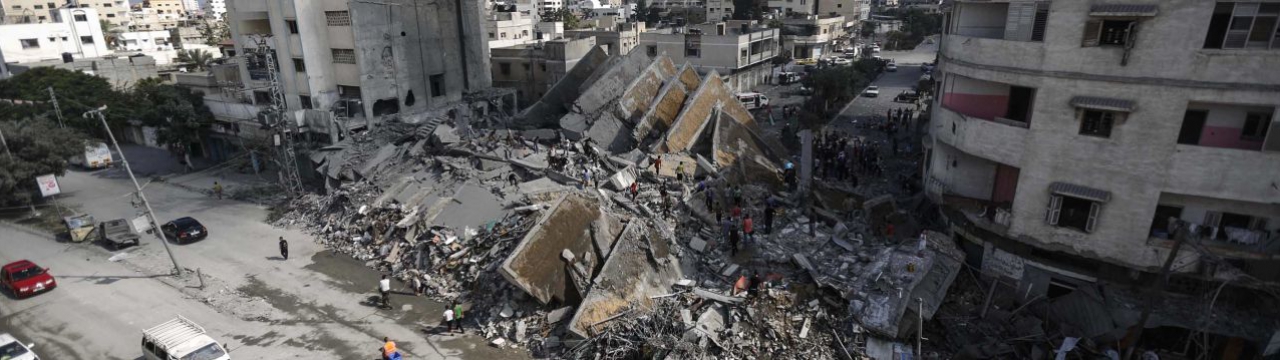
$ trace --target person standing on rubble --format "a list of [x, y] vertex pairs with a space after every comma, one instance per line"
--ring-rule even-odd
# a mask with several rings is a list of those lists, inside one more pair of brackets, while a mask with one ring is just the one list
[[634, 202], [638, 196], [638, 181], [633, 181], [633, 182], [630, 187], [630, 192], [633, 203]]
[[279, 236], [279, 248], [281, 256], [284, 260], [288, 260], [288, 244], [286, 240], [281, 236], [280, 238]]
[[383, 306], [390, 307], [389, 296], [391, 288], [390, 279], [389, 281], [388, 275], [384, 274], [379, 282], [379, 289], [383, 305]]
[[685, 173], [684, 172], [684, 165], [683, 163], [679, 163], [676, 168], [676, 174], [677, 180], [683, 182]]
[[743, 221], [743, 230], [746, 243], [751, 244], [754, 238], [753, 236], [754, 232], [753, 225], [753, 220], [749, 212], [745, 217]]
[[765, 234], [772, 234], [772, 226], [776, 209], [775, 208], [775, 204], [773, 198], [769, 198], [766, 202], [765, 214]]
[[739, 247], [740, 239], [740, 235], [737, 229], [731, 229], [730, 231], [729, 238], [731, 246], [731, 256], [736, 257]]

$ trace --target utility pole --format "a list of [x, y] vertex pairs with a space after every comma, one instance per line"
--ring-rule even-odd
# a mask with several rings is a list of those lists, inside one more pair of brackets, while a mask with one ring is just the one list
[[272, 122], [266, 125], [274, 130], [279, 143], [274, 143], [280, 156], [281, 176], [281, 186], [292, 195], [301, 195], [303, 187], [294, 150], [293, 135], [297, 133], [296, 123], [285, 124], [287, 105], [280, 82], [273, 49], [267, 45], [267, 39], [264, 37], [258, 40], [258, 53], [263, 57], [268, 74], [271, 105], [267, 110], [268, 120]]
[[51, 85], [47, 88], [50, 95], [52, 104], [54, 108], [55, 112], [60, 128], [65, 128], [63, 117], [57, 100], [56, 95]]
[[0, 145], [4, 145], [5, 151], [10, 161], [13, 161], [13, 156], [7, 144], [7, 141], [4, 136], [3, 131], [4, 130], [0, 129]]
[[128, 162], [109, 126], [102, 111], [106, 109], [106, 105], [102, 107], [85, 113], [85, 117], [92, 115], [96, 115], [104, 127], [112, 143], [120, 154], [121, 160], [135, 187], [137, 194], [146, 208], [149, 217], [150, 217], [152, 228], [159, 236], [166, 251], [174, 266], [177, 275], [181, 276], [183, 272], [172, 252], [169, 246], [167, 237], [159, 227], [159, 223], [154, 211], [149, 203]]
[[1136, 348], [1141, 339], [1145, 326], [1152, 311], [1153, 305], [1157, 299], [1164, 295], [1164, 291], [1171, 273], [1171, 267], [1181, 247], [1187, 239], [1187, 230], [1185, 226], [1181, 226], [1175, 230], [1174, 237], [1175, 242], [1162, 267], [1159, 279], [1155, 286], [1150, 290], [1144, 307], [1141, 313], [1133, 339], [1133, 343], [1126, 349], [1124, 359], [1132, 359]]

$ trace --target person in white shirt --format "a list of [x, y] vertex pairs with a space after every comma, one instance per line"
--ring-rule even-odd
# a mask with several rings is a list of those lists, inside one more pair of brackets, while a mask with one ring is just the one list
[[455, 321], [454, 316], [454, 310], [451, 308], [446, 308], [443, 313], [445, 323], [447, 324], [447, 332], [452, 333]]
[[383, 305], [390, 307], [389, 298], [389, 293], [391, 289], [390, 281], [387, 275], [384, 274], [379, 282], [379, 289], [382, 299]]

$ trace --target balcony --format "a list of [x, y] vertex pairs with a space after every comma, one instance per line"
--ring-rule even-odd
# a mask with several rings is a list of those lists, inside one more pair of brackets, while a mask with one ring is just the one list
[[1178, 144], [1173, 153], [1166, 179], [1165, 191], [1229, 199], [1268, 199], [1272, 202], [1280, 203], [1280, 198], [1269, 179], [1280, 179], [1280, 152], [1262, 152]]
[[1026, 68], [1039, 68], [1044, 61], [1046, 54], [1045, 45], [1041, 42], [1013, 41], [951, 34], [943, 37], [941, 51], [942, 55], [946, 58], [970, 63], [987, 65]]
[[1006, 164], [1021, 164], [1029, 130], [1022, 126], [1009, 126], [1018, 123], [1010, 120], [987, 120], [969, 117], [944, 107], [938, 107], [934, 113], [933, 127], [930, 131], [938, 140], [970, 154], [986, 159]]

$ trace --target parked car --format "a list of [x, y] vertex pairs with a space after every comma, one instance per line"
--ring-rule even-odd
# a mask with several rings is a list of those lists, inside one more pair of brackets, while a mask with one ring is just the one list
[[14, 337], [8, 333], [0, 334], [0, 359], [7, 360], [39, 360], [39, 358], [31, 349], [35, 344], [24, 344], [20, 342]]
[[42, 268], [28, 260], [20, 260], [8, 264], [0, 269], [0, 287], [8, 291], [18, 298], [26, 298], [42, 292], [49, 291], [57, 287], [57, 283], [53, 276], [48, 273], [48, 269]]
[[847, 66], [852, 64], [852, 60], [845, 58], [836, 58], [832, 60], [832, 64], [835, 65], [843, 66]]
[[801, 59], [798, 59], [794, 61], [798, 65], [816, 65], [818, 62], [818, 60], [813, 58], [805, 58]]
[[169, 240], [176, 243], [187, 243], [204, 239], [208, 236], [208, 229], [196, 220], [190, 217], [184, 217], [169, 222], [161, 226], [161, 229]]
[[99, 237], [100, 241], [112, 249], [119, 249], [126, 246], [135, 246], [139, 244], [139, 235], [133, 231], [128, 222], [124, 219], [117, 219], [103, 222], [99, 224]]
[[777, 77], [780, 85], [785, 85], [797, 82], [801, 80], [801, 74], [796, 72], [780, 72]]
[[879, 91], [877, 86], [868, 86], [863, 92], [863, 96], [866, 97], [878, 97]]
[[769, 105], [770, 99], [764, 94], [753, 92], [749, 92], [745, 93], [741, 93], [735, 94], [741, 103], [747, 110], [751, 110], [763, 108]]
[[894, 98], [894, 102], [914, 102], [920, 98], [920, 94], [915, 91], [906, 91], [904, 90]]
[[898, 68], [897, 67], [896, 63], [888, 63], [886, 66], [886, 71], [891, 72], [896, 72]]

